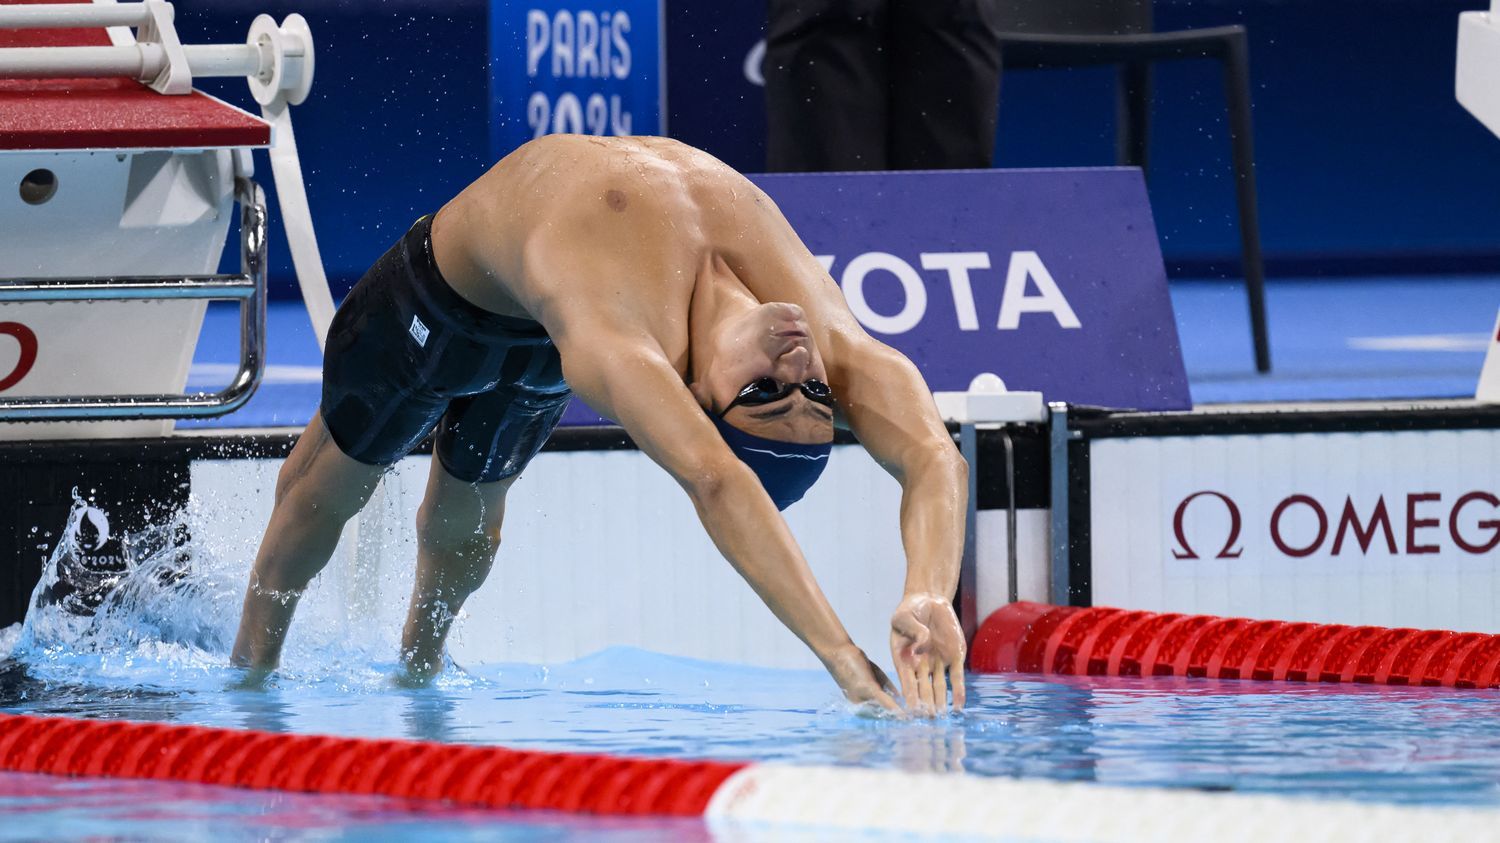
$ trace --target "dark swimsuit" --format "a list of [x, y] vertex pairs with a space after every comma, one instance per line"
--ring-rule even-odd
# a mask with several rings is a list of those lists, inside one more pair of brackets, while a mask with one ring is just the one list
[[321, 415], [332, 439], [345, 454], [363, 463], [382, 466], [396, 463], [436, 428], [435, 453], [450, 474], [465, 482], [493, 482], [517, 475], [541, 447], [558, 422], [571, 396], [562, 374], [561, 358], [543, 327], [535, 321], [493, 314], [462, 298], [443, 278], [431, 253], [431, 215], [418, 220], [411, 230], [371, 267], [340, 306], [332, 322], [325, 349]]

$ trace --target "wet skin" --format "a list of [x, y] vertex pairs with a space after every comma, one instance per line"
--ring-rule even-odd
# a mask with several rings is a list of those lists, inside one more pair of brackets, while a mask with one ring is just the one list
[[[897, 708], [892, 687], [852, 641], [819, 588], [784, 521], [752, 472], [731, 453], [705, 413], [721, 411], [748, 383], [767, 376], [785, 384], [817, 379], [833, 388], [833, 411], [796, 392], [773, 404], [733, 407], [724, 420], [757, 436], [806, 443], [830, 442], [835, 423], [846, 426], [903, 487], [900, 526], [909, 566], [903, 596], [893, 615], [890, 642], [906, 707], [924, 713], [946, 708], [950, 683], [955, 706], [962, 706], [965, 643], [952, 607], [963, 540], [968, 470], [939, 418], [929, 390], [909, 360], [866, 334], [848, 309], [840, 291], [762, 190], [704, 152], [663, 138], [548, 136], [519, 148], [443, 207], [433, 223], [433, 250], [444, 276], [460, 295], [491, 312], [535, 319], [547, 329], [561, 353], [568, 384], [587, 403], [622, 424], [642, 450], [680, 482], [719, 550], [782, 621], [818, 655], [850, 700]], [[276, 510], [252, 575], [234, 660], [260, 672], [274, 667], [299, 593], [327, 561], [343, 522], [362, 507], [380, 473], [341, 454], [315, 419], [283, 469]], [[498, 545], [507, 484], [462, 484], [435, 463], [419, 526], [418, 582], [402, 645], [409, 680], [422, 681], [438, 670], [449, 620], [487, 573]]]

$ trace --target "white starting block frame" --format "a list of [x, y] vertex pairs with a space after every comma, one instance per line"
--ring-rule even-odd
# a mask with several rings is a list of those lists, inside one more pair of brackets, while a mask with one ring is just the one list
[[238, 370], [228, 386], [216, 393], [200, 394], [119, 395], [0, 398], [0, 421], [156, 419], [218, 416], [234, 411], [247, 402], [263, 377], [266, 356], [267, 218], [264, 193], [250, 178], [237, 178], [234, 195], [240, 208], [240, 274], [21, 279], [0, 281], [0, 303], [192, 300], [238, 300], [240, 311], [240, 356]]
[[[975, 376], [966, 392], [934, 392], [934, 400], [945, 423], [958, 424], [960, 449], [970, 468], [964, 551], [961, 559], [958, 614], [967, 638], [972, 639], [984, 617], [999, 605], [1020, 599], [1019, 584], [1026, 580], [1046, 579], [1047, 555], [1029, 555], [1022, 559], [1022, 517], [1016, 498], [1017, 477], [1011, 428], [1017, 425], [1041, 425], [1049, 420], [1049, 410], [1040, 392], [1024, 391], [1010, 392], [1001, 378], [989, 372]], [[1004, 511], [1003, 580], [995, 576], [1000, 565], [994, 560], [996, 544], [988, 515], [980, 516], [978, 487], [980, 475], [978, 431], [982, 429], [998, 431], [1003, 448], [1008, 499]], [[1056, 488], [1067, 489], [1065, 482]], [[1023, 574], [1023, 567], [1032, 569]]]
[[[140, 421], [225, 415], [244, 405], [259, 384], [265, 368], [266, 216], [264, 196], [252, 180], [251, 152], [242, 141], [193, 140], [166, 142], [108, 136], [81, 144], [48, 142], [67, 128], [40, 126], [59, 131], [0, 150], [0, 176], [20, 176], [23, 203], [39, 206], [52, 200], [50, 192], [36, 201], [26, 196], [27, 180], [38, 171], [55, 186], [54, 166], [69, 173], [73, 185], [94, 184], [96, 196], [79, 196], [76, 186], [68, 207], [29, 217], [33, 237], [19, 224], [9, 231], [16, 239], [1, 257], [0, 304], [16, 304], [6, 312], [38, 319], [56, 342], [47, 373], [0, 400], [0, 422], [131, 420], [82, 428], [75, 424], [0, 427], [0, 438], [162, 434], [170, 431], [170, 420], [144, 426]], [[278, 26], [268, 15], [257, 16], [243, 45], [182, 45], [173, 27], [174, 9], [166, 0], [13, 5], [0, 0], [0, 31], [132, 28], [136, 36], [109, 29], [109, 47], [83, 36], [79, 45], [0, 47], [0, 79], [118, 80], [134, 104], [153, 98], [211, 100], [192, 90], [194, 76], [245, 76], [262, 111], [263, 121], [213, 100], [207, 105], [260, 128], [262, 147], [268, 141], [297, 274], [321, 345], [334, 309], [314, 237], [287, 107], [305, 100], [314, 74], [313, 42], [305, 20], [293, 14]], [[240, 303], [240, 362], [233, 380], [217, 393], [180, 394], [138, 389], [182, 388], [206, 304], [212, 298]], [[184, 266], [211, 269], [218, 262], [227, 223], [222, 214], [231, 199], [240, 205], [241, 272], [235, 276], [181, 270]], [[84, 322], [108, 331], [115, 343], [145, 347], [143, 364], [163, 369], [147, 378], [110, 372], [99, 356], [122, 351], [98, 340]], [[78, 277], [101, 266], [97, 256], [80, 257], [90, 246], [120, 249], [121, 271]], [[56, 231], [68, 211], [85, 218], [76, 233]], [[162, 311], [142, 311], [140, 306], [98, 302], [179, 302]], [[30, 309], [35, 303], [92, 302], [55, 311]], [[132, 394], [109, 394], [123, 379], [137, 386]], [[35, 338], [22, 339], [22, 357], [35, 356]], [[128, 316], [135, 334], [120, 334], [117, 323]], [[123, 212], [93, 206], [112, 206], [123, 199]], [[142, 84], [155, 92], [142, 99]]]

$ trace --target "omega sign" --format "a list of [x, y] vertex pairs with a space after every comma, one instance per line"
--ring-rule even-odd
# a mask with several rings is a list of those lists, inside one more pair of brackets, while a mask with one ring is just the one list
[[[1340, 501], [1298, 493], [1284, 497], [1266, 513], [1246, 512], [1232, 495], [1217, 490], [1202, 490], [1183, 497], [1172, 515], [1175, 559], [1238, 559], [1243, 551], [1241, 540], [1243, 530], [1264, 530], [1278, 552], [1289, 558], [1304, 558], [1325, 550], [1332, 556], [1368, 555], [1372, 552], [1411, 556], [1438, 554], [1450, 547], [1471, 555], [1487, 554], [1500, 545], [1500, 497], [1486, 491], [1472, 491], [1452, 497], [1436, 492], [1410, 492], [1357, 505], [1349, 495]], [[1199, 507], [1217, 507], [1228, 516], [1215, 521], [1221, 528], [1212, 536], [1207, 529], [1190, 530], [1187, 514]]]

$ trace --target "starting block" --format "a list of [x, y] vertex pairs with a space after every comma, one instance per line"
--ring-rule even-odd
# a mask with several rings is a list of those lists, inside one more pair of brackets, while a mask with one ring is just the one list
[[[278, 25], [265, 15], [256, 18], [245, 45], [184, 46], [174, 33], [171, 3], [39, 3], [32, 0], [0, 0], [0, 439], [165, 435], [175, 418], [221, 415], [243, 406], [259, 383], [265, 362], [266, 220], [264, 196], [253, 181], [252, 149], [270, 148], [296, 263], [320, 340], [333, 310], [312, 230], [286, 106], [306, 98], [314, 69], [311, 36], [299, 15]], [[230, 383], [218, 393], [183, 394], [208, 299], [238, 300], [241, 317], [241, 365]], [[263, 110], [259, 117], [192, 89], [193, 76], [245, 76]], [[239, 204], [241, 273], [216, 275], [235, 204]]]

